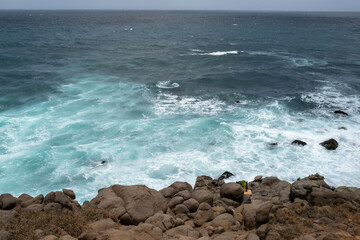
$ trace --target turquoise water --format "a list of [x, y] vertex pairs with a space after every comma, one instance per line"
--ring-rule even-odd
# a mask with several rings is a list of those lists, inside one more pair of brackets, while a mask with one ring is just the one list
[[[73, 188], [81, 202], [94, 197], [98, 189], [113, 184], [145, 184], [158, 190], [177, 180], [193, 183], [198, 175], [217, 177], [224, 171], [231, 171], [237, 180], [252, 180], [255, 175], [276, 176], [289, 182], [319, 171], [331, 185], [360, 186], [359, 138], [360, 134], [360, 18], [358, 14], [253, 13], [231, 12], [150, 12], [2, 11], [0, 18], [0, 191], [18, 195], [24, 192], [34, 195], [64, 188]], [[341, 146], [335, 151], [328, 151], [318, 144], [330, 138], [336, 138]], [[290, 145], [295, 138], [309, 143], [304, 147]], [[350, 114], [347, 118], [332, 113], [340, 109]], [[274, 142], [279, 144], [275, 147], [269, 146]]]

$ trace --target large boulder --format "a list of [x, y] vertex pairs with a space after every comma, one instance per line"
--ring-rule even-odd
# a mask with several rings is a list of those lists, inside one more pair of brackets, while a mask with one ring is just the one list
[[227, 213], [225, 213], [218, 216], [210, 222], [210, 225], [214, 227], [229, 227], [235, 223], [235, 219], [234, 218], [231, 214]]
[[192, 192], [193, 190], [192, 186], [189, 183], [185, 182], [181, 182], [177, 181], [175, 182], [168, 187], [174, 188], [173, 189], [177, 192], [179, 192], [185, 190], [189, 190], [187, 191]]
[[62, 190], [64, 194], [65, 194], [72, 199], [75, 200], [76, 196], [74, 192], [72, 191], [74, 190], [68, 189], [64, 189]]
[[175, 219], [171, 216], [167, 214], [157, 213], [155, 215], [148, 218], [145, 222], [146, 223], [151, 224], [155, 226], [160, 228], [163, 232], [172, 228], [175, 227]]
[[196, 190], [191, 193], [191, 198], [192, 198], [198, 201], [198, 203], [206, 202], [207, 203], [210, 205], [214, 204], [213, 203], [213, 198], [211, 193], [207, 190], [199, 189], [200, 190]]
[[299, 140], [295, 140], [290, 144], [295, 145], [303, 146], [307, 145], [307, 143], [303, 141]]
[[222, 185], [220, 189], [220, 194], [222, 198], [226, 198], [239, 202], [240, 204], [243, 200], [244, 191], [241, 185], [237, 183], [227, 183], [223, 185]]
[[312, 185], [311, 181], [305, 179], [301, 179], [296, 181], [292, 184], [291, 183], [290, 193], [290, 197], [291, 201], [294, 201], [295, 198], [304, 199], [306, 199], [309, 194], [311, 193], [312, 189]]
[[328, 150], [335, 150], [337, 149], [339, 145], [337, 141], [334, 139], [330, 139], [326, 141], [320, 143], [320, 145], [324, 147]]
[[102, 232], [109, 229], [116, 228], [117, 228], [117, 224], [109, 218], [107, 219], [103, 219], [92, 223], [88, 225], [88, 229], [90, 232], [94, 232], [97, 233]]
[[143, 185], [126, 186], [118, 185], [113, 185], [112, 188], [116, 195], [123, 199], [125, 207], [130, 218], [131, 223], [136, 225], [141, 222], [145, 221], [148, 217], [152, 216], [158, 212], [166, 212], [167, 208], [167, 202], [163, 195], [159, 192], [153, 189], [151, 189]]
[[2, 209], [5, 210], [10, 210], [14, 208], [15, 208], [16, 204], [16, 198], [11, 195], [11, 194], [6, 193], [1, 195], [0, 196], [0, 202], [2, 202]]
[[290, 183], [280, 180], [276, 177], [266, 177], [262, 179], [261, 178], [256, 181], [251, 182], [248, 184], [253, 194], [251, 201], [251, 202], [259, 205], [267, 201], [278, 200], [285, 203], [290, 201], [289, 197], [290, 193]]
[[212, 220], [214, 216], [214, 214], [213, 210], [209, 204], [204, 202], [200, 204], [196, 213], [194, 217], [194, 222], [195, 226], [201, 226], [205, 223]]
[[224, 183], [224, 181], [222, 180], [216, 180], [211, 178], [211, 177], [203, 175], [204, 176], [198, 176], [196, 180], [194, 190], [206, 190], [212, 193], [215, 198], [221, 197], [220, 196], [220, 188]]

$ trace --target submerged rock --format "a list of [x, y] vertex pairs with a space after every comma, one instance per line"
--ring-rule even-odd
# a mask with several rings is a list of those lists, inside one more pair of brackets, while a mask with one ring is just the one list
[[347, 128], [345, 127], [340, 127], [337, 129], [342, 130], [347, 130]]
[[340, 110], [338, 110], [334, 111], [335, 114], [339, 114], [343, 115], [348, 116], [348, 113], [345, 112]]
[[307, 143], [303, 141], [299, 140], [295, 140], [290, 144], [294, 145], [298, 145], [303, 146], [307, 145]]
[[226, 171], [216, 180], [221, 180], [229, 178], [235, 175], [230, 172]]
[[336, 150], [338, 147], [338, 142], [334, 139], [330, 139], [326, 141], [325, 141], [319, 144], [329, 150]]

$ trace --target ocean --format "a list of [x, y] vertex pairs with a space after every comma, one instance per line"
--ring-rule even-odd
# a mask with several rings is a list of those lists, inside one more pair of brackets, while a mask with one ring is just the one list
[[[206, 175], [216, 178], [227, 170], [236, 175], [232, 180], [252, 180], [256, 175], [273, 176], [289, 181], [315, 173], [322, 174], [331, 186], [343, 185], [360, 187], [360, 13], [329, 13], [178, 11], [0, 11], [0, 193], [37, 195], [64, 188], [72, 188], [80, 202], [94, 198], [98, 189], [114, 184], [143, 184], [158, 190], [178, 180], [194, 184], [197, 175]], [[327, 150], [318, 144], [332, 137], [340, 143], [336, 151]], [[290, 145], [295, 138], [307, 142], [306, 146]], [[345, 111], [349, 116], [334, 114], [335, 109]]]

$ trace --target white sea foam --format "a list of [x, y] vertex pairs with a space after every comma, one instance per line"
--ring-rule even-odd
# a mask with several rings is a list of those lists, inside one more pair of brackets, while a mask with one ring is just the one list
[[268, 56], [278, 58], [286, 61], [297, 67], [304, 67], [316, 65], [323, 66], [327, 64], [327, 62], [321, 60], [311, 59], [302, 58], [302, 57], [291, 56], [291, 54], [284, 52], [277, 53], [277, 52], [256, 51], [255, 51], [249, 51], [245, 52], [248, 53], [250, 55]]
[[155, 85], [159, 88], [166, 89], [178, 88], [180, 85], [177, 83], [171, 83], [171, 81], [160, 81]]
[[192, 53], [187, 54], [183, 55], [180, 56], [192, 55], [207, 56], [219, 56], [230, 55], [234, 55], [238, 54], [238, 51], [237, 50], [231, 51], [220, 51], [204, 53], [204, 52], [200, 50], [201, 51], [193, 51], [194, 49], [193, 50], [192, 48]]
[[[47, 101], [0, 114], [1, 131], [0, 136], [0, 146], [5, 149], [0, 152], [0, 174], [6, 174], [7, 178], [0, 178], [0, 188], [17, 195], [24, 192], [34, 195], [51, 191], [66, 187], [74, 189], [81, 202], [95, 196], [98, 189], [114, 184], [145, 184], [153, 188], [160, 189], [177, 180], [193, 183], [198, 175], [209, 175], [216, 178], [224, 171], [231, 171], [236, 175], [234, 180], [251, 180], [255, 175], [274, 176], [290, 181], [317, 172], [326, 176], [326, 181], [335, 186], [344, 185], [360, 186], [358, 171], [360, 164], [358, 159], [360, 144], [359, 96], [345, 94], [337, 90], [348, 87], [323, 80], [319, 88], [302, 96], [302, 101], [318, 106], [312, 112], [293, 114], [286, 106], [295, 97], [270, 98], [263, 100], [240, 97], [240, 104], [228, 103], [215, 97], [211, 98], [177, 95], [161, 87], [154, 92], [148, 90], [144, 84], [129, 83], [122, 80], [115, 84], [117, 79], [94, 75], [75, 79], [62, 86]], [[338, 139], [340, 147], [335, 151], [328, 151], [318, 144], [330, 138]], [[345, 106], [350, 117], [334, 116], [333, 110]], [[294, 139], [300, 139], [309, 143], [304, 147], [290, 145]], [[273, 142], [279, 143], [275, 148], [268, 145]], [[347, 127], [347, 131], [337, 129], [342, 126]], [[171, 86], [171, 82], [161, 84]], [[106, 164], [100, 164], [102, 160], [106, 160]]]

